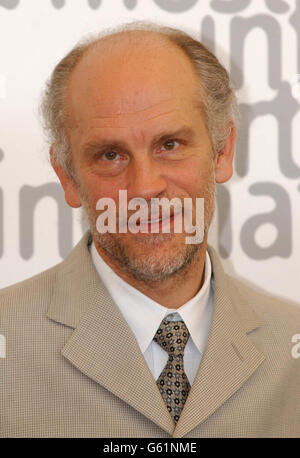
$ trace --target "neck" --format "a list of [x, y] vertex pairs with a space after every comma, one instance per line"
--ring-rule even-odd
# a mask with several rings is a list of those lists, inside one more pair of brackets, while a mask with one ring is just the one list
[[146, 282], [138, 280], [125, 270], [120, 267], [102, 248], [94, 239], [95, 246], [99, 254], [102, 258], [111, 268], [116, 274], [129, 284], [151, 299], [167, 308], [176, 309], [180, 307], [196, 295], [201, 288], [204, 282], [205, 263], [207, 244], [206, 236], [192, 262], [180, 271], [168, 278], [164, 280], [150, 282]]

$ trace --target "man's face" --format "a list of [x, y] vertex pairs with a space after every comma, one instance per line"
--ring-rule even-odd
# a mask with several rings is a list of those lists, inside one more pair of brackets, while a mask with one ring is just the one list
[[171, 218], [171, 233], [112, 233], [100, 234], [95, 227], [99, 212], [95, 207], [99, 198], [108, 197], [114, 199], [118, 213], [119, 190], [127, 190], [127, 200], [142, 196], [149, 204], [149, 215], [151, 198], [172, 197], [193, 198], [193, 209], [196, 197], [204, 197], [205, 215], [205, 227], [207, 231], [213, 215], [215, 196], [215, 180], [212, 147], [202, 112], [197, 105], [199, 90], [197, 79], [186, 56], [172, 45], [157, 41], [156, 46], [145, 45], [138, 48], [122, 45], [107, 47], [92, 52], [81, 61], [73, 74], [69, 88], [69, 108], [72, 115], [73, 124], [69, 131], [69, 138], [72, 151], [73, 163], [78, 185], [75, 191], [88, 217], [94, 239], [100, 252], [105, 252], [114, 263], [131, 273], [137, 279], [148, 281], [161, 280], [180, 271], [193, 260], [200, 248], [199, 244], [185, 244], [187, 233], [174, 233]]

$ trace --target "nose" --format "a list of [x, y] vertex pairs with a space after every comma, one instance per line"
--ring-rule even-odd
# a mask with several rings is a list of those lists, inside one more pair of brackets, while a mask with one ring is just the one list
[[167, 188], [167, 182], [165, 177], [164, 177], [162, 164], [158, 163], [150, 157], [146, 158], [144, 157], [134, 160], [131, 168], [129, 180], [128, 193], [128, 197], [133, 198], [138, 197], [143, 198], [146, 200], [157, 197], [161, 194], [164, 194]]

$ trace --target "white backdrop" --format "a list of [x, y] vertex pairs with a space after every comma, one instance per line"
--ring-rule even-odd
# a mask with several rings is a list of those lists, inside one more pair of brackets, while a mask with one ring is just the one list
[[29, 277], [61, 261], [78, 241], [83, 233], [78, 210], [72, 210], [65, 204], [58, 180], [48, 161], [48, 150], [39, 121], [38, 106], [41, 91], [54, 66], [83, 35], [125, 22], [140, 19], [147, 19], [193, 32], [214, 52], [230, 72], [239, 98], [243, 115], [236, 152], [234, 177], [224, 185], [218, 185], [218, 206], [211, 229], [209, 240], [219, 252], [227, 271], [277, 296], [287, 298], [299, 303], [300, 265], [300, 58], [300, 0], [38, 0], [0, 0], [0, 273], [0, 288]]

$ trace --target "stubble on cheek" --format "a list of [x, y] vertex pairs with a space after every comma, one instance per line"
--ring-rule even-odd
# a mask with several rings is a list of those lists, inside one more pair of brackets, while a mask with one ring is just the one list
[[[95, 243], [99, 245], [119, 267], [140, 281], [149, 282], [161, 281], [168, 278], [181, 270], [191, 262], [199, 249], [198, 245], [185, 245], [183, 234], [142, 234], [115, 234], [107, 233], [103, 234], [99, 233], [96, 227], [96, 216], [88, 203], [83, 198], [82, 202], [90, 227]], [[178, 237], [184, 241], [178, 244]]]
[[[200, 249], [201, 244], [186, 244], [185, 241], [186, 234], [182, 233], [178, 234], [171, 233], [147, 234], [119, 234], [107, 233], [103, 234], [99, 233], [96, 227], [96, 222], [98, 215], [97, 211], [92, 208], [89, 198], [83, 187], [79, 185], [78, 187], [83, 208], [82, 217], [82, 222], [89, 226], [94, 240], [120, 268], [132, 275], [135, 279], [146, 282], [150, 282], [161, 281], [170, 277], [175, 274], [184, 273], [192, 262]], [[204, 213], [205, 221], [204, 228], [205, 234], [207, 234], [213, 215], [215, 206], [215, 181], [214, 168], [212, 168], [208, 179], [203, 187], [202, 194], [204, 197]]]

